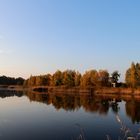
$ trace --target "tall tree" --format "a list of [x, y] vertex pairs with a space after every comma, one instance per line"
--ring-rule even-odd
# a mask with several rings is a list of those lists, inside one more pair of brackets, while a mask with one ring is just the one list
[[119, 79], [120, 75], [118, 71], [114, 71], [111, 75], [112, 77], [111, 78], [113, 83], [117, 83]]
[[59, 86], [63, 84], [63, 75], [61, 71], [59, 70], [57, 70], [53, 75], [51, 79], [51, 85], [54, 86]]
[[134, 63], [132, 63], [131, 66], [131, 72], [130, 70], [131, 75], [130, 80], [131, 78], [131, 85], [132, 87], [136, 87], [137, 82], [137, 78], [136, 67]]
[[80, 86], [81, 75], [78, 71], [77, 73], [76, 71], [74, 79], [75, 85], [76, 86]]
[[70, 87], [75, 86], [75, 78], [76, 72], [73, 70], [67, 70], [63, 72], [63, 84]]
[[109, 74], [107, 70], [99, 70], [98, 74], [99, 78], [99, 85], [102, 86], [108, 86], [109, 80]]
[[84, 87], [93, 86], [97, 86], [98, 85], [98, 81], [99, 77], [98, 76], [98, 72], [95, 70], [88, 70], [90, 71], [86, 71], [82, 77], [81, 80], [81, 86]]
[[136, 73], [137, 79], [137, 86], [140, 86], [140, 64], [138, 63], [136, 63], [136, 71], [137, 75]]
[[125, 76], [125, 80], [127, 85], [134, 88], [140, 86], [140, 64], [139, 63], [135, 64], [136, 63], [132, 62], [131, 66], [126, 72]]
[[125, 77], [125, 81], [128, 86], [131, 86], [131, 69], [129, 68], [126, 72]]

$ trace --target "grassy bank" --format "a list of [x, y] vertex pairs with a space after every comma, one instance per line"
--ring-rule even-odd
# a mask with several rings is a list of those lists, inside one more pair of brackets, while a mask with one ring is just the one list
[[62, 86], [51, 87], [49, 86], [39, 86], [37, 87], [36, 87], [28, 88], [33, 91], [53, 93], [71, 93], [69, 94], [73, 93], [86, 94], [103, 95], [131, 95], [140, 96], [140, 88], [135, 89], [133, 88], [117, 88], [107, 87], [103, 88], [105, 87], [100, 87], [96, 88], [92, 87], [83, 88], [79, 87], [71, 87], [73, 88]]
[[20, 90], [25, 90], [37, 92], [50, 93], [66, 93], [73, 94], [71, 93], [80, 94], [87, 94], [102, 95], [106, 95], [110, 96], [114, 95], [121, 96], [119, 95], [124, 96], [132, 96], [132, 95], [136, 96], [140, 96], [140, 88], [135, 89], [131, 88], [120, 88], [104, 87], [100, 87], [96, 88], [92, 87], [83, 88], [79, 87], [74, 87], [70, 88], [72, 87], [60, 86], [42, 86], [26, 87], [26, 88], [22, 86], [12, 85], [9, 86], [5, 85], [0, 85], [0, 89], [13, 90], [22, 91]]
[[[24, 86], [18, 85], [0, 85], [0, 90], [14, 90], [19, 91], [26, 90], [22, 87]], [[26, 87], [26, 89], [27, 89], [27, 88]]]
[[99, 88], [94, 91], [96, 95], [97, 94], [114, 94], [129, 95], [140, 95], [140, 89], [136, 88], [138, 89], [130, 88]]

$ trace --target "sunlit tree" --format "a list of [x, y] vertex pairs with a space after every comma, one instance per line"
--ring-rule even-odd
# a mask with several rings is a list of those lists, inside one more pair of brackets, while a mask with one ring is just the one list
[[133, 87], [134, 88], [140, 86], [140, 64], [139, 63], [135, 64], [134, 61], [131, 65], [131, 66], [126, 72], [125, 76], [125, 80], [127, 85]]
[[74, 79], [75, 85], [76, 86], [80, 86], [81, 76], [82, 75], [78, 72], [76, 72], [75, 75]]
[[59, 70], [57, 70], [53, 75], [51, 79], [51, 85], [54, 86], [59, 86], [63, 84], [63, 75], [61, 71]]
[[109, 74], [107, 70], [99, 70], [98, 74], [99, 78], [99, 85], [102, 86], [108, 86], [109, 80]]
[[99, 76], [98, 78], [98, 72], [95, 70], [88, 70], [90, 71], [86, 71], [83, 75], [81, 79], [81, 87], [95, 86], [98, 84], [98, 80]]
[[75, 78], [76, 72], [73, 70], [67, 70], [63, 72], [63, 84], [70, 87], [75, 86]]

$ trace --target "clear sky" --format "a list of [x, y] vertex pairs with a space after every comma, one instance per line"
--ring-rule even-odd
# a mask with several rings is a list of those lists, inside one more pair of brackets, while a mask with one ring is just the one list
[[136, 62], [140, 62], [140, 0], [0, 0], [0, 75], [14, 76], [17, 77], [21, 76], [26, 78], [31, 75], [35, 75], [48, 73], [52, 73], [58, 69], [62, 70], [69, 69], [74, 69], [83, 73], [85, 70], [92, 69], [106, 69], [110, 72], [117, 70], [122, 74], [122, 80], [126, 70], [130, 65], [132, 61]]

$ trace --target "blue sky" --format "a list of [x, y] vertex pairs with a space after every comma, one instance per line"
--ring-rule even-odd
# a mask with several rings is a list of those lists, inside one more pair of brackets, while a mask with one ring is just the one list
[[124, 74], [126, 70], [130, 65], [132, 61], [136, 62], [140, 62], [140, 1], [138, 0], [67, 0], [0, 0], [0, 75], [16, 76], [15, 77], [21, 76], [26, 78], [31, 75], [35, 75], [55, 72], [58, 69], [62, 70], [69, 69], [74, 69], [83, 73], [85, 70], [92, 69], [106, 69], [110, 72], [117, 70], [122, 74], [122, 79], [124, 79]]

